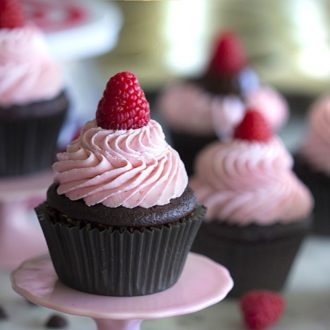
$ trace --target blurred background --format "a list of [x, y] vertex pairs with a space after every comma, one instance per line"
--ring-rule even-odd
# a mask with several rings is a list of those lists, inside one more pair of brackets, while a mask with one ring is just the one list
[[[83, 121], [91, 117], [106, 81], [113, 73], [123, 70], [130, 70], [137, 74], [142, 84], [151, 98], [168, 82], [181, 77], [193, 76], [202, 71], [208, 59], [213, 39], [224, 29], [233, 29], [241, 38], [252, 65], [264, 81], [276, 87], [288, 97], [292, 110], [297, 111], [304, 111], [313, 98], [328, 89], [330, 77], [329, 20], [330, 1], [323, 0], [191, 0], [136, 1], [76, 0], [22, 0], [31, 16], [48, 34], [53, 52], [62, 62], [67, 70], [68, 79], [74, 86], [73, 92]], [[55, 9], [76, 5], [71, 24], [84, 25], [90, 12], [97, 13], [93, 28], [78, 29], [78, 33], [73, 35], [68, 32], [70, 26], [64, 24], [48, 26], [45, 17], [56, 22], [59, 16]], [[78, 8], [82, 5], [88, 11], [87, 15]], [[42, 4], [46, 8], [44, 12], [40, 9]], [[91, 85], [95, 89], [91, 95]]]
[[105, 79], [116, 70], [127, 69], [135, 71], [148, 90], [156, 90], [170, 79], [181, 76], [193, 75], [203, 70], [214, 38], [222, 29], [232, 29], [240, 36], [253, 66], [265, 81], [273, 85], [290, 96], [311, 97], [327, 90], [330, 75], [329, 46], [329, 9], [330, 1], [296, 0], [192, 0], [166, 0], [162, 1], [114, 1], [123, 13], [124, 22], [117, 47], [110, 53], [97, 59]]

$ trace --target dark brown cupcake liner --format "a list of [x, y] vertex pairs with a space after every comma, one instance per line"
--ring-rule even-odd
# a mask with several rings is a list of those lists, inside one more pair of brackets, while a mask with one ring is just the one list
[[182, 160], [185, 165], [188, 176], [192, 176], [193, 172], [195, 158], [200, 151], [209, 144], [217, 139], [216, 135], [212, 134], [212, 135], [203, 136], [195, 135], [184, 133], [180, 133], [170, 130], [169, 129], [169, 133], [171, 144], [175, 150], [177, 150]]
[[310, 190], [314, 198], [313, 223], [312, 229], [314, 234], [329, 236], [330, 234], [330, 177], [325, 174], [320, 172], [313, 169], [311, 165], [304, 160], [301, 156], [295, 155], [294, 171], [300, 179]]
[[191, 217], [172, 223], [153, 227], [135, 228], [110, 227], [106, 228], [94, 227], [90, 224], [72, 225], [63, 222], [62, 215], [50, 212], [45, 203], [36, 209], [39, 220], [44, 233], [55, 269], [60, 280], [70, 287], [88, 293], [110, 296], [135, 296], [151, 294], [165, 290], [175, 284], [181, 274], [187, 256], [200, 225], [205, 209], [199, 206]]
[[66, 116], [67, 108], [64, 108], [58, 111], [49, 113], [45, 109], [45, 114], [36, 116], [25, 116], [11, 117], [1, 116], [0, 121], [0, 177], [4, 177], [30, 174], [50, 167], [53, 162], [55, 157], [57, 141], [60, 130]]
[[[260, 233], [256, 225], [245, 227], [231, 226], [217, 222], [207, 223], [203, 223], [193, 244], [192, 251], [205, 255], [228, 268], [235, 284], [233, 289], [230, 293], [230, 297], [239, 297], [250, 290], [257, 289], [263, 289], [275, 291], [281, 291], [284, 286], [292, 265], [301, 243], [308, 231], [310, 221], [306, 220], [296, 224], [289, 225], [289, 231], [285, 231], [285, 225], [269, 226], [270, 235], [266, 233], [268, 229], [260, 225]], [[252, 236], [252, 230], [256, 232]], [[227, 227], [235, 227], [230, 229]]]

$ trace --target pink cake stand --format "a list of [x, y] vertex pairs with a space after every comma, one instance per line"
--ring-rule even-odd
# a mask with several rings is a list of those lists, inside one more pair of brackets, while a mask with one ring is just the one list
[[190, 253], [181, 277], [173, 287], [165, 291], [155, 294], [136, 297], [110, 297], [88, 294], [71, 289], [62, 284], [58, 279], [49, 256], [43, 256], [24, 262], [17, 270], [12, 273], [12, 285], [15, 291], [33, 303], [62, 312], [75, 315], [91, 317], [95, 320], [98, 330], [139, 330], [142, 320], [162, 318], [196, 312], [222, 300], [232, 288], [233, 282], [227, 270], [222, 266], [205, 257], [196, 254]]
[[39, 255], [47, 252], [47, 246], [41, 231], [40, 227], [35, 225], [29, 211], [29, 201], [34, 200], [44, 200], [46, 195], [46, 191], [53, 179], [53, 175], [51, 171], [47, 171], [35, 175], [5, 179], [0, 180], [0, 267], [11, 270], [15, 268], [25, 260], [30, 257]]

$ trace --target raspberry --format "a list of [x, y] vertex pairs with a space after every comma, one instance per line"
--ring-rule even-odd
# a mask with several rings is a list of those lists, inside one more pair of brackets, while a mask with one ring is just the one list
[[284, 300], [279, 294], [269, 291], [252, 291], [241, 297], [240, 302], [240, 307], [243, 314], [244, 319], [247, 329], [254, 330], [263, 330], [277, 323], [284, 311], [286, 305]]
[[123, 129], [136, 129], [147, 125], [150, 119], [150, 114], [149, 105], [135, 75], [129, 72], [120, 72], [111, 78], [108, 82], [102, 98], [99, 103], [96, 115], [97, 125], [105, 129], [112, 129], [116, 130]]
[[252, 109], [247, 109], [244, 117], [240, 124], [235, 128], [234, 134], [234, 138], [244, 140], [262, 142], [267, 142], [272, 136], [272, 132], [271, 128], [269, 124], [262, 114], [256, 110]]
[[17, 0], [0, 0], [0, 28], [6, 28], [11, 29], [19, 27], [21, 27], [25, 24], [25, 20], [21, 6], [19, 1]]
[[221, 75], [226, 75], [230, 76], [234, 75], [240, 71], [241, 69], [245, 67], [247, 62], [244, 50], [237, 36], [232, 32], [228, 31], [221, 34], [220, 38], [217, 40], [215, 50], [209, 66], [209, 71], [217, 73]]

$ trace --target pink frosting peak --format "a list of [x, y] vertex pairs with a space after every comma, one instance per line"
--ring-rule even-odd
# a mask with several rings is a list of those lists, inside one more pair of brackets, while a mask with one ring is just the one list
[[234, 95], [220, 96], [215, 96], [205, 91], [196, 85], [189, 83], [179, 83], [168, 87], [161, 96], [158, 105], [165, 121], [175, 131], [190, 133], [200, 135], [208, 135], [215, 134], [221, 137], [228, 137], [232, 133], [233, 129], [244, 116], [244, 109], [247, 107], [252, 107], [262, 113], [268, 121], [274, 131], [278, 130], [287, 121], [288, 115], [288, 108], [286, 102], [279, 93], [269, 87], [261, 87], [246, 94], [244, 103], [239, 97]]
[[183, 164], [177, 152], [167, 144], [161, 127], [156, 121], [152, 120], [145, 126], [139, 129], [121, 130], [106, 130], [97, 126], [95, 120], [87, 123], [83, 128], [79, 138], [73, 141], [67, 148], [66, 152], [58, 154], [58, 161], [53, 165], [56, 175], [56, 179], [59, 183], [58, 194], [64, 194], [72, 200], [83, 199], [87, 205], [91, 206], [100, 203], [108, 207], [116, 207], [121, 206], [132, 208], [139, 206], [147, 208], [157, 205], [163, 205], [169, 203], [171, 199], [181, 196], [187, 186], [188, 178]]
[[309, 125], [307, 133], [305, 137], [303, 145], [301, 149], [301, 153], [311, 165], [312, 165], [318, 170], [330, 176], [330, 95], [323, 97], [319, 100], [313, 105], [309, 114]]
[[57, 95], [63, 87], [62, 77], [58, 66], [53, 62], [48, 53], [45, 41], [40, 31], [36, 28], [32, 26], [25, 26], [21, 28], [9, 29], [0, 29], [0, 105], [5, 106], [16, 105], [51, 99]]
[[201, 152], [198, 156], [195, 169], [197, 174], [191, 179], [191, 187], [195, 192], [198, 200], [207, 207], [206, 221], [217, 220], [239, 225], [247, 225], [253, 223], [261, 225], [269, 225], [277, 222], [288, 223], [306, 217], [311, 210], [313, 204], [311, 195], [308, 190], [297, 178], [291, 170], [292, 164], [292, 159], [280, 140], [276, 137], [265, 143], [232, 140], [224, 143], [215, 142]]

